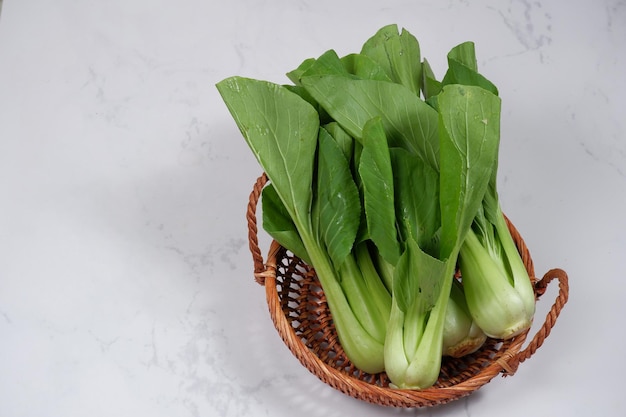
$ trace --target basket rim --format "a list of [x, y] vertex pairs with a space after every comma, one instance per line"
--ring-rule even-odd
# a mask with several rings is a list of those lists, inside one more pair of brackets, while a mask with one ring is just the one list
[[256, 208], [262, 189], [268, 181], [266, 174], [262, 174], [257, 180], [250, 195], [247, 214], [249, 229], [249, 244], [255, 267], [254, 277], [258, 283], [265, 286], [267, 303], [272, 321], [282, 340], [299, 362], [324, 383], [354, 398], [379, 405], [410, 408], [440, 405], [469, 395], [489, 382], [497, 375], [513, 375], [521, 362], [533, 355], [547, 337], [567, 299], [569, 290], [567, 274], [562, 269], [552, 269], [539, 280], [535, 277], [534, 266], [530, 253], [523, 239], [511, 221], [505, 216], [506, 221], [533, 284], [537, 301], [553, 278], [557, 278], [559, 283], [559, 293], [544, 323], [524, 350], [521, 349], [528, 336], [530, 329], [511, 339], [508, 347], [501, 351], [499, 357], [484, 367], [476, 374], [460, 382], [447, 387], [432, 387], [420, 390], [411, 390], [380, 386], [357, 378], [327, 364], [305, 345], [289, 322], [282, 308], [277, 288], [277, 257], [282, 247], [272, 239], [267, 256], [267, 262], [264, 262], [258, 246], [256, 219]]

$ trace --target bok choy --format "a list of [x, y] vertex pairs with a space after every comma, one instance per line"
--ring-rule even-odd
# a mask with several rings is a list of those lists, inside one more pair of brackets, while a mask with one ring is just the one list
[[[487, 191], [467, 237], [460, 250], [459, 262], [463, 275], [463, 282], [469, 309], [476, 322], [488, 336], [500, 339], [507, 339], [517, 335], [530, 327], [535, 311], [535, 297], [530, 278], [510, 233], [500, 205], [497, 190], [497, 161], [493, 168]], [[473, 43], [466, 42], [452, 49], [448, 55], [449, 69], [441, 83], [442, 86], [453, 83], [459, 83], [478, 86], [497, 95], [498, 91], [495, 85], [478, 72]]]
[[[307, 60], [286, 75], [292, 83], [283, 85], [236, 76], [221, 81], [216, 86], [245, 140], [270, 180], [262, 194], [263, 227], [278, 242], [314, 268], [326, 296], [339, 341], [350, 361], [365, 373], [386, 372], [393, 386], [405, 389], [424, 389], [436, 383], [444, 355], [457, 356], [478, 350], [487, 336], [507, 338], [527, 328], [534, 312], [534, 297], [530, 280], [506, 226], [495, 189], [500, 132], [500, 100], [496, 87], [477, 71], [473, 43], [459, 44], [448, 53], [448, 71], [439, 82], [427, 61], [422, 59], [418, 40], [407, 31], [388, 24], [364, 43], [360, 52], [340, 57], [333, 49]], [[462, 279], [454, 278], [460, 266]]]

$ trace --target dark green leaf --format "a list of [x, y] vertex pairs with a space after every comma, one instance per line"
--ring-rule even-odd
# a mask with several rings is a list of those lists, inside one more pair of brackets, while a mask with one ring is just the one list
[[250, 148], [269, 178], [285, 207], [301, 232], [300, 227], [308, 228], [310, 221], [309, 214], [312, 201], [312, 193], [311, 188], [319, 127], [318, 113], [308, 102], [284, 87], [272, 83], [239, 77], [231, 77], [218, 83], [217, 88]]
[[334, 139], [338, 146], [342, 149], [343, 153], [347, 160], [351, 160], [353, 156], [355, 143], [353, 138], [344, 130], [341, 127], [337, 122], [331, 122], [323, 126], [323, 127]]
[[432, 69], [430, 65], [426, 59], [424, 59], [422, 64], [423, 74], [423, 80], [422, 89], [424, 97], [427, 100], [432, 97], [437, 95], [441, 90], [442, 86], [441, 82], [437, 80]]
[[354, 75], [358, 78], [365, 79], [369, 79], [392, 82], [384, 69], [376, 62], [369, 57], [361, 54], [350, 54], [340, 58], [345, 68], [349, 73]]
[[263, 190], [261, 199], [262, 205], [263, 227], [277, 242], [303, 260], [308, 263], [310, 262], [307, 252], [301, 239], [296, 227], [275, 190], [272, 184], [268, 184]]
[[434, 242], [434, 237], [440, 226], [439, 189], [439, 175], [419, 158], [403, 149], [394, 148], [390, 150], [393, 169], [395, 194], [396, 218], [401, 239], [404, 243], [410, 239], [414, 239], [424, 251], [434, 256], [438, 256], [439, 251]]
[[410, 238], [406, 243], [405, 249], [398, 262], [394, 271], [393, 284], [393, 296], [401, 310], [406, 313], [410, 309], [418, 309], [417, 314], [427, 311], [434, 306], [442, 287], [446, 267], [446, 263], [429, 255], [422, 250], [414, 239]]
[[316, 59], [314, 58], [308, 58], [301, 63], [297, 68], [291, 71], [286, 74], [289, 79], [296, 85], [300, 85], [300, 79], [302, 75], [306, 71], [315, 63]]
[[308, 66], [307, 70], [300, 76], [300, 79], [307, 76], [322, 75], [339, 75], [349, 77], [353, 77], [344, 66], [342, 61], [334, 50], [328, 50]]
[[400, 250], [395, 226], [396, 222], [394, 208], [394, 193], [393, 174], [387, 141], [380, 118], [375, 118], [366, 123], [363, 130], [363, 149], [361, 153], [358, 171], [363, 191], [365, 213], [369, 237], [376, 245], [382, 257], [391, 264], [395, 265], [400, 254]]
[[374, 80], [357, 80], [339, 76], [311, 76], [302, 78], [302, 83], [309, 92], [329, 114], [336, 121], [351, 135], [358, 140], [362, 140], [365, 123], [375, 117], [380, 117], [390, 146], [404, 148], [421, 157], [437, 170], [439, 147], [437, 132], [437, 112], [416, 95], [402, 85]]
[[495, 165], [494, 167], [487, 191], [483, 200], [483, 208], [485, 217], [493, 224], [497, 224], [498, 220], [498, 217], [502, 215], [498, 197], [496, 180], [497, 174], [497, 168]]
[[442, 81], [442, 85], [459, 84], [471, 86], [479, 86], [496, 95], [498, 95], [497, 87], [482, 75], [478, 71], [474, 47], [474, 43], [470, 42], [466, 42], [457, 46], [450, 51], [448, 55], [448, 69]]
[[493, 94], [479, 87], [472, 86], [450, 85], [444, 87], [438, 98], [440, 109], [440, 189], [442, 228], [440, 260], [455, 255], [480, 207], [489, 183], [498, 153], [500, 126], [500, 99]]
[[320, 129], [319, 140], [319, 155], [317, 197], [315, 204], [315, 212], [317, 219], [319, 240], [324, 243], [335, 267], [339, 267], [350, 253], [354, 243], [359, 226], [361, 209], [358, 190], [353, 180], [348, 161], [343, 152], [329, 133], [324, 129]]
[[366, 41], [361, 50], [361, 54], [369, 57], [375, 61], [384, 69], [391, 80], [405, 86], [415, 94], [419, 95], [421, 88], [422, 72], [419, 43], [415, 37], [403, 28], [399, 34], [397, 25], [391, 24], [380, 29], [376, 34]]
[[475, 44], [472, 42], [465, 42], [458, 45], [451, 49], [447, 56], [448, 60], [452, 60], [457, 62], [463, 65], [470, 70], [474, 72], [478, 72], [478, 69], [475, 51]]
[[286, 85], [284, 85], [285, 88], [290, 91], [296, 94], [311, 104], [314, 108], [319, 109], [319, 105], [315, 100], [308, 92], [307, 90], [300, 86]]

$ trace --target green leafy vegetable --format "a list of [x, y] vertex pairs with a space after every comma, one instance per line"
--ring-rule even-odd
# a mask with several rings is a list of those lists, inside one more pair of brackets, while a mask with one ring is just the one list
[[441, 257], [449, 257], [460, 245], [465, 236], [465, 232], [459, 234], [459, 230], [464, 231], [468, 230], [482, 203], [498, 155], [499, 133], [500, 99], [484, 89], [472, 86], [451, 85], [444, 87], [438, 98], [440, 113], [440, 141], [441, 212], [442, 220]]
[[441, 82], [437, 80], [431, 67], [428, 61], [424, 59], [422, 64], [423, 70], [423, 75], [422, 90], [425, 100], [428, 100], [436, 96], [441, 90], [442, 86]]
[[477, 63], [475, 55], [475, 47], [473, 42], [466, 42], [456, 46], [448, 53], [448, 63], [449, 67], [442, 81], [442, 85], [453, 84], [459, 84], [477, 86], [481, 87], [498, 96], [498, 91], [495, 85], [488, 80], [481, 74], [477, 71]]
[[367, 228], [370, 238], [376, 245], [381, 255], [388, 263], [395, 264], [400, 256], [400, 250], [397, 237], [394, 198], [393, 174], [388, 144], [380, 118], [374, 118], [366, 123], [363, 129], [363, 149], [360, 156], [358, 169], [363, 191]]
[[531, 326], [535, 311], [535, 297], [530, 278], [511, 235], [501, 210], [498, 204], [490, 217], [495, 219], [493, 223], [482, 214], [478, 216], [461, 249], [459, 263], [463, 273], [463, 281], [469, 310], [473, 318], [488, 336], [500, 339], [506, 339], [516, 336]]
[[404, 86], [414, 93], [418, 95], [421, 88], [422, 76], [421, 66], [415, 64], [420, 62], [420, 49], [418, 41], [414, 36], [404, 29], [399, 34], [397, 25], [393, 24], [382, 28], [362, 46], [360, 55], [369, 57], [380, 65], [385, 71], [388, 77], [394, 82]]
[[473, 319], [468, 309], [465, 295], [463, 287], [458, 280], [454, 279], [446, 311], [445, 321], [443, 335], [443, 352], [444, 356], [460, 357], [474, 352], [480, 348], [486, 340], [487, 336]]
[[262, 205], [263, 225], [265, 230], [278, 242], [284, 247], [288, 248], [298, 257], [310, 264], [310, 260], [302, 242], [302, 240], [293, 221], [276, 192], [272, 184], [269, 184], [263, 189], [261, 201]]
[[359, 227], [361, 210], [358, 190], [353, 180], [348, 161], [340, 147], [326, 129], [320, 129], [318, 157], [317, 196], [314, 206], [312, 219], [318, 235], [325, 246], [327, 252], [336, 267], [341, 266], [351, 251]]
[[239, 77], [232, 77], [218, 83], [217, 87], [246, 141], [263, 168], [296, 225], [310, 226], [310, 219], [307, 215], [310, 209], [313, 196], [311, 190], [319, 124], [318, 114], [311, 105], [295, 94], [276, 84]]
[[[308, 102], [284, 87], [267, 82], [237, 77], [231, 77], [217, 84], [218, 89], [249, 146], [262, 166], [300, 234], [303, 245], [324, 289], [341, 344], [355, 365], [367, 372], [379, 372], [383, 370], [383, 345], [365, 330], [353, 311], [341, 286], [341, 279], [327, 250], [327, 244], [333, 244], [332, 236], [319, 233], [332, 219], [312, 219], [314, 164], [320, 130], [318, 114]], [[331, 202], [318, 202], [317, 213], [330, 213], [323, 208]], [[362, 302], [368, 304], [368, 298]]]
[[344, 68], [350, 73], [361, 79], [368, 79], [392, 82], [392, 81], [382, 67], [374, 60], [367, 56], [359, 54], [350, 54], [341, 58]]
[[395, 191], [397, 228], [402, 242], [406, 242], [411, 238], [427, 253], [433, 256], [437, 256], [439, 252], [438, 247], [438, 234], [441, 228], [441, 219], [439, 201], [439, 174], [428, 165], [420, 158], [401, 148], [391, 148], [392, 164], [394, 168], [394, 183]]
[[[508, 338], [528, 328], [534, 313], [534, 291], [506, 223], [496, 191], [501, 103], [496, 86], [478, 72], [474, 44], [468, 41], [453, 47], [447, 55], [448, 68], [439, 82], [427, 60], [422, 58], [417, 38], [395, 25], [386, 25], [365, 42], [359, 52], [340, 56], [332, 49], [315, 58], [308, 58], [286, 75], [293, 84], [283, 85], [240, 77], [229, 77], [216, 85], [243, 136], [271, 182], [262, 192], [263, 227], [275, 240], [314, 268], [325, 294], [341, 346], [354, 366], [367, 373], [387, 372], [393, 386], [405, 389], [422, 389], [432, 386], [439, 376], [443, 355], [458, 357], [477, 350], [487, 337]], [[458, 265], [462, 279], [454, 278]]]
[[[470, 86], [451, 85], [444, 87], [438, 98], [439, 110], [440, 170], [439, 174], [440, 184], [441, 236], [437, 258], [427, 255], [411, 238], [403, 257], [408, 256], [408, 262], [399, 262], [394, 279], [392, 312], [385, 345], [385, 370], [395, 385], [402, 388], [425, 388], [431, 386], [438, 378], [443, 350], [443, 339], [447, 304], [449, 299], [458, 253], [482, 202], [497, 154], [500, 132], [489, 125], [499, 124], [492, 119], [499, 117], [499, 97], [479, 88]], [[402, 322], [392, 325], [394, 318]], [[405, 360], [397, 360], [403, 353]]]

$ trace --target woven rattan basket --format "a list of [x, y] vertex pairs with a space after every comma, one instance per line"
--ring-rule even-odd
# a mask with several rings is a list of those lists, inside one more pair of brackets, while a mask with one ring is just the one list
[[533, 263], [525, 243], [513, 225], [509, 222], [509, 228], [533, 283], [537, 300], [545, 291], [548, 284], [556, 277], [559, 283], [559, 293], [542, 326], [523, 350], [522, 346], [527, 339], [528, 331], [510, 340], [504, 341], [488, 339], [482, 348], [473, 354], [458, 358], [444, 358], [439, 378], [433, 387], [422, 390], [402, 390], [390, 388], [386, 373], [366, 374], [355, 368], [346, 357], [339, 343], [322, 289], [312, 268], [273, 241], [264, 262], [258, 243], [256, 213], [257, 203], [268, 178], [263, 174], [257, 180], [250, 195], [247, 213], [249, 233], [249, 246], [253, 257], [255, 281], [265, 286], [267, 302], [272, 320], [281, 338], [296, 358], [312, 373], [325, 383], [349, 396], [374, 404], [398, 407], [428, 407], [443, 404], [467, 396], [499, 375], [513, 375], [519, 364], [533, 355], [547, 337], [568, 297], [568, 276], [562, 269], [549, 270], [540, 280], [535, 278]]

